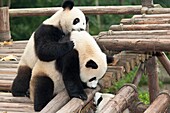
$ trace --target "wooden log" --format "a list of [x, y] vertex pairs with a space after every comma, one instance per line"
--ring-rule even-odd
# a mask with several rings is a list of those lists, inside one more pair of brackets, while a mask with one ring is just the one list
[[124, 31], [135, 30], [169, 30], [170, 28], [170, 24], [142, 24], [144, 25], [138, 24], [140, 25], [112, 25], [110, 28], [110, 30], [117, 31], [121, 31], [126, 30]]
[[84, 101], [84, 103], [81, 99], [75, 98], [71, 99], [69, 102], [58, 111], [55, 113], [73, 113], [80, 112], [83, 107], [92, 99], [93, 99], [93, 97], [96, 91], [99, 91], [101, 89], [98, 87], [94, 90], [90, 89], [86, 89], [86, 93], [88, 96], [88, 100]]
[[6, 53], [11, 54], [19, 54], [20, 52], [20, 54], [24, 52], [24, 49], [7, 49], [3, 48], [5, 49], [0, 49], [0, 55], [1, 53], [8, 54]]
[[153, 7], [153, 0], [141, 0], [143, 8], [144, 7]]
[[13, 80], [0, 80], [0, 91], [10, 91], [11, 89], [11, 87]]
[[106, 35], [102, 36], [99, 36], [100, 39], [158, 39], [156, 38], [163, 39], [170, 39], [170, 35]]
[[18, 66], [18, 64], [0, 64], [0, 68], [17, 68]]
[[146, 70], [148, 77], [148, 83], [149, 91], [150, 103], [152, 103], [154, 101], [157, 96], [159, 92], [159, 83], [158, 78], [157, 67], [157, 63], [156, 58], [154, 55], [152, 58], [148, 59], [148, 62], [147, 60], [145, 67], [146, 65]]
[[60, 108], [61, 110], [61, 107], [65, 105], [69, 100], [70, 99], [68, 95], [66, 90], [63, 90], [63, 91], [56, 95], [46, 106], [42, 109], [40, 113], [54, 113], [58, 111]]
[[100, 39], [100, 38], [96, 40], [100, 47], [103, 47], [108, 50], [117, 51], [122, 51], [127, 50], [139, 52], [140, 51], [150, 52], [153, 51], [165, 51], [169, 52], [170, 50], [169, 46], [170, 42], [170, 39], [159, 39], [159, 37], [156, 38], [158, 39]]
[[28, 103], [33, 104], [31, 100], [27, 97], [16, 97], [10, 96], [12, 97], [8, 97], [2, 96], [4, 97], [0, 96], [0, 102], [4, 102], [13, 103]]
[[152, 18], [132, 18], [130, 19], [123, 19], [122, 18], [121, 23], [125, 25], [130, 24], [169, 24], [170, 23], [170, 19], [168, 18], [156, 18], [158, 19]]
[[144, 72], [144, 63], [141, 63], [139, 66], [135, 76], [132, 82], [135, 86], [139, 86], [138, 85]]
[[146, 10], [147, 14], [168, 14], [170, 12], [170, 8], [148, 8], [147, 12]]
[[[81, 10], [86, 14], [93, 14], [97, 15], [106, 14], [140, 14], [141, 12], [141, 8], [143, 8], [139, 5], [135, 5], [137, 6], [95, 6], [77, 7]], [[9, 15], [12, 16], [16, 17], [23, 16], [48, 16], [53, 14], [61, 8], [59, 7], [53, 7], [49, 8], [32, 8], [16, 9], [9, 9]]]
[[34, 111], [33, 108], [33, 104], [30, 104], [26, 103], [28, 104], [24, 103], [10, 103], [0, 102], [0, 111], [7, 111], [7, 112], [8, 113], [8, 111], [20, 112], [33, 112]]
[[170, 75], [170, 62], [168, 58], [167, 57], [164, 52], [157, 52], [156, 55], [159, 60], [169, 75]]
[[9, 17], [8, 7], [0, 7], [0, 21], [1, 19], [0, 24], [0, 41], [10, 40], [11, 38], [10, 32]]
[[153, 103], [152, 103], [144, 113], [164, 113], [169, 105], [170, 105], [170, 91], [162, 91], [164, 92], [160, 93]]
[[116, 31], [108, 30], [110, 31], [106, 31], [100, 32], [98, 37], [96, 38], [100, 37], [99, 38], [104, 35], [169, 35], [170, 34], [170, 30], [148, 30], [150, 31], [146, 30], [142, 30], [130, 31]]
[[109, 101], [101, 111], [98, 112], [102, 113], [120, 113], [124, 111], [137, 97], [136, 87], [135, 86], [131, 84], [132, 85], [128, 84], [130, 85], [126, 85], [120, 89], [113, 99]]
[[156, 18], [154, 19], [159, 18], [157, 19], [162, 18], [170, 18], [170, 13], [166, 13], [168, 14], [152, 14], [146, 15], [148, 14], [140, 15], [135, 15], [131, 18]]

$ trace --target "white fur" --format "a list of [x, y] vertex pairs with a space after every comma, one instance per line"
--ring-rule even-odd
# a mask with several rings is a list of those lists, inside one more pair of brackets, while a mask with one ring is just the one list
[[[97, 102], [100, 97], [102, 97], [102, 101], [100, 102], [96, 108], [96, 109], [95, 113], [100, 113], [101, 110], [105, 107], [107, 103], [115, 97], [115, 95], [114, 94], [104, 93], [96, 92], [94, 98], [94, 104], [97, 105]], [[122, 112], [125, 113], [130, 113], [129, 109], [126, 109]]]
[[[88, 86], [94, 88], [96, 87], [99, 79], [102, 78], [105, 73], [107, 69], [106, 55], [103, 53], [92, 36], [88, 33], [85, 31], [77, 32], [79, 31], [73, 31], [71, 34], [71, 40], [74, 42], [75, 46], [74, 48], [79, 52], [80, 70], [80, 74], [81, 80], [86, 83], [87, 83]], [[86, 63], [90, 60], [93, 60], [98, 66], [98, 68], [97, 69], [87, 68], [85, 67]], [[89, 80], [94, 77], [98, 78], [90, 83]]]

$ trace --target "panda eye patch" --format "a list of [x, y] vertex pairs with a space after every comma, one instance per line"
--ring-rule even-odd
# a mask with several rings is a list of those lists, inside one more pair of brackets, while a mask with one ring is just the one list
[[81, 21], [79, 20], [81, 19], [78, 18], [74, 19], [73, 24], [74, 25], [75, 25]]
[[96, 80], [96, 77], [94, 77], [90, 79], [89, 82], [94, 81], [92, 80]]

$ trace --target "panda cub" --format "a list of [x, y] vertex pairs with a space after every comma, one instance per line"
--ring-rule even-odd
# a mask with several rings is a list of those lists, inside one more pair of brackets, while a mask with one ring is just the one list
[[29, 40], [24, 52], [19, 63], [17, 74], [17, 75], [13, 82], [11, 90], [13, 96], [26, 96], [29, 88], [29, 84], [31, 76], [32, 70], [34, 66], [38, 59], [42, 61], [44, 61], [49, 62], [57, 59], [63, 56], [72, 50], [74, 46], [73, 42], [69, 40], [65, 42], [61, 42], [60, 40], [67, 35], [69, 35], [71, 31], [76, 30], [80, 31], [85, 30], [86, 30], [86, 25], [87, 21], [85, 16], [83, 12], [79, 9], [74, 7], [74, 2], [70, 0], [65, 0], [63, 3], [62, 8], [49, 18], [42, 23], [39, 27], [32, 35]]
[[101, 50], [94, 39], [88, 32], [84, 31], [72, 31], [70, 35], [70, 40], [74, 42], [74, 49], [73, 49], [68, 53], [61, 57], [55, 60], [49, 62], [38, 60], [35, 65], [32, 72], [32, 75], [30, 83], [30, 97], [34, 103], [34, 107], [36, 111], [38, 111], [42, 109], [52, 98], [52, 97], [60, 92], [65, 88], [67, 91], [70, 98], [79, 98], [83, 100], [87, 100], [87, 96], [84, 90], [84, 88], [96, 88], [98, 83], [99, 79], [101, 79], [105, 73], [107, 69], [107, 61], [110, 60]]
[[[94, 98], [94, 105], [96, 106], [96, 110], [95, 113], [100, 113], [100, 112], [110, 100], [114, 98], [115, 95], [113, 94], [108, 93], [104, 93], [96, 92]], [[129, 109], [126, 109], [122, 112], [125, 113], [130, 113]]]

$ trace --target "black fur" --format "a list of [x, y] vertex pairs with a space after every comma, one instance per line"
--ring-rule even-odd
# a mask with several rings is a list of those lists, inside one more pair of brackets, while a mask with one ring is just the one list
[[103, 99], [101, 96], [97, 101], [97, 105], [96, 103], [97, 107]]
[[68, 8], [71, 10], [73, 8], [74, 4], [74, 0], [64, 0], [63, 5], [62, 4], [63, 9]]
[[36, 81], [34, 92], [35, 90], [34, 95], [34, 107], [35, 111], [39, 111], [43, 109], [53, 97], [53, 93], [54, 87], [53, 81], [48, 77], [46, 75], [42, 76], [44, 75], [40, 75], [38, 78], [38, 75], [35, 81]]
[[11, 90], [13, 96], [28, 96], [27, 93], [29, 88], [29, 84], [31, 77], [31, 71], [32, 71], [29, 67], [25, 66], [20, 66], [18, 69], [18, 74], [14, 80], [12, 85]]
[[85, 66], [88, 68], [97, 69], [98, 67], [98, 66], [93, 60], [89, 60], [86, 64]]
[[106, 60], [107, 58], [107, 64], [112, 63], [114, 59], [113, 56], [107, 56]]
[[58, 42], [64, 37], [64, 33], [59, 29], [51, 25], [44, 25], [42, 24], [36, 31], [34, 35], [35, 45], [35, 50], [36, 54], [40, 60], [45, 61], [51, 61], [63, 56], [64, 55], [73, 49], [74, 45], [75, 44], [71, 41], [63, 42]]
[[80, 67], [79, 62], [78, 51], [74, 50], [72, 50], [72, 51], [65, 55], [59, 60], [56, 61], [60, 61], [57, 64], [56, 68], [61, 71], [61, 72], [63, 76], [63, 80], [67, 91], [70, 97], [71, 98], [76, 97], [74, 98], [79, 98], [83, 100], [86, 100], [87, 98], [87, 96], [84, 90], [84, 86], [85, 86], [82, 82], [80, 78]]

